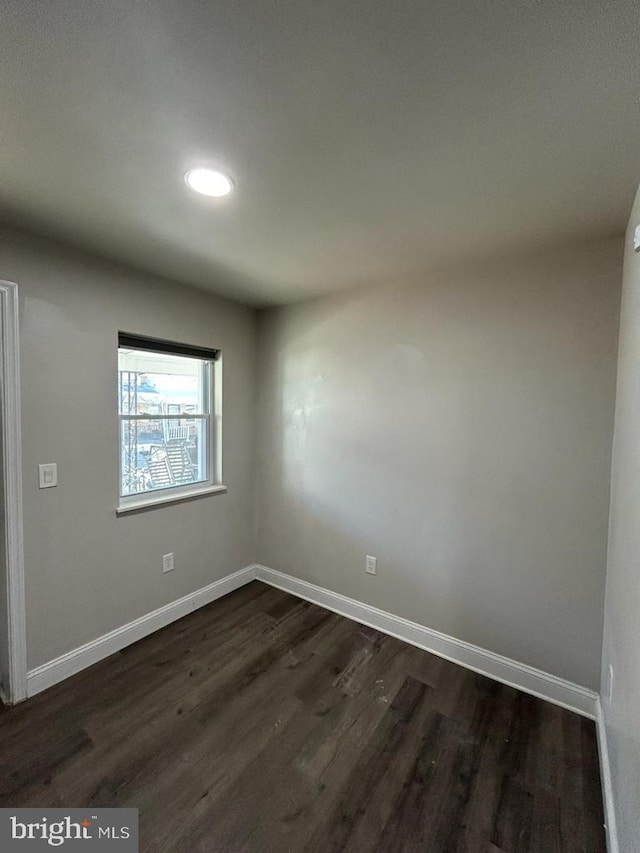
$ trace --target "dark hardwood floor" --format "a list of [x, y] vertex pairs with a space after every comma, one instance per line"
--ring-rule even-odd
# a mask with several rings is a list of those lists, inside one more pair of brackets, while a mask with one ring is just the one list
[[606, 851], [594, 723], [579, 716], [495, 682], [255, 581], [16, 708], [0, 710], [0, 806], [130, 806], [140, 808], [140, 850], [221, 853], [324, 853], [328, 851], [430, 853], [569, 853]]

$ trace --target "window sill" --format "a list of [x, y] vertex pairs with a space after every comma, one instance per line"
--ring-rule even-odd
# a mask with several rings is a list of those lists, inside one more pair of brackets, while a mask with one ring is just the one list
[[211, 486], [177, 494], [165, 495], [152, 498], [148, 497], [139, 501], [128, 503], [117, 507], [115, 511], [117, 516], [155, 508], [166, 505], [194, 499], [214, 494], [227, 493], [227, 487], [221, 483], [217, 485]]

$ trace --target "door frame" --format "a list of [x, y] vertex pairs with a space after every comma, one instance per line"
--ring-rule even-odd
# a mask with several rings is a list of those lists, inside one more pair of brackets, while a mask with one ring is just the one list
[[19, 348], [19, 310], [18, 285], [12, 282], [0, 280], [0, 401], [3, 455], [7, 576], [6, 580], [9, 656], [9, 684], [2, 684], [2, 699], [8, 704], [15, 704], [27, 698], [27, 672], [23, 518], [20, 371]]

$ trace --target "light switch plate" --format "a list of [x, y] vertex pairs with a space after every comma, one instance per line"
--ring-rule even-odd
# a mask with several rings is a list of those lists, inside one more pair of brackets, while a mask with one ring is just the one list
[[39, 480], [39, 488], [42, 489], [57, 487], [57, 463], [38, 464]]
[[640, 225], [635, 227], [634, 238], [634, 252], [640, 252]]

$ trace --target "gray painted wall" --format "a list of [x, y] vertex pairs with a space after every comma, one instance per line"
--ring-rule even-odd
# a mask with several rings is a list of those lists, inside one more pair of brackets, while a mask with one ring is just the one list
[[[28, 661], [30, 669], [255, 561], [251, 531], [253, 508], [253, 443], [256, 312], [205, 293], [147, 276], [2, 229], [0, 233], [0, 277], [17, 282], [20, 290], [25, 552]], [[224, 361], [223, 473], [229, 492], [116, 519], [117, 473], [117, 333], [119, 329], [222, 348]], [[37, 485], [37, 463], [58, 462], [59, 487], [40, 491]], [[174, 551], [177, 569], [166, 576], [161, 573], [161, 554]]]
[[[26, 575], [29, 667], [42, 663], [258, 559], [264, 563], [593, 688], [599, 675], [617, 325], [622, 246], [619, 240], [596, 241], [411, 282], [358, 291], [260, 314], [256, 377], [256, 313], [250, 309], [5, 229], [0, 231], [0, 275], [20, 284]], [[115, 413], [116, 335], [120, 329], [222, 347], [224, 354], [224, 478], [230, 493], [116, 518], [117, 424]], [[256, 548], [252, 529], [254, 488], [253, 437], [256, 387], [260, 394]], [[43, 492], [37, 489], [37, 463], [58, 461], [60, 486]], [[365, 552], [379, 556], [379, 575], [372, 579], [362, 571]], [[177, 571], [162, 576], [160, 556], [174, 550]]]
[[[610, 527], [605, 612], [602, 681], [603, 708], [611, 765], [621, 853], [640, 850], [640, 514], [640, 255], [633, 252], [633, 231], [640, 222], [640, 191], [632, 212], [626, 237], [620, 331], [618, 375], [612, 472]], [[614, 671], [612, 702], [608, 701], [610, 664]]]
[[[260, 317], [257, 549], [260, 562], [594, 689], [599, 685], [622, 242], [611, 238], [400, 284], [380, 287], [264, 312]], [[378, 577], [364, 575], [364, 554], [378, 555]]]

